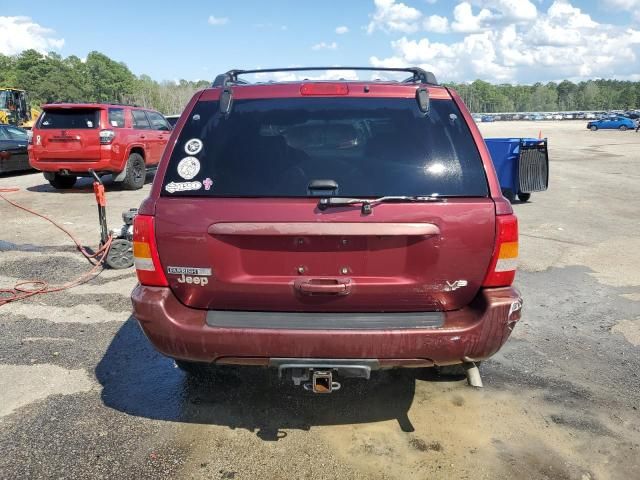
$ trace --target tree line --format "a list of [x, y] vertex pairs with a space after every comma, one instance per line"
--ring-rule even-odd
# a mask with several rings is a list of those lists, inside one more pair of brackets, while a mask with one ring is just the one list
[[480, 80], [476, 80], [469, 84], [449, 84], [458, 91], [465, 103], [472, 112], [484, 113], [505, 112], [533, 112], [630, 110], [640, 108], [640, 82], [597, 79], [576, 83], [566, 80], [561, 82], [537, 83], [531, 85], [491, 84]]
[[[18, 55], [8, 56], [0, 54], [0, 87], [12, 87], [24, 89], [28, 92], [32, 106], [55, 102], [100, 102], [129, 103], [155, 109], [165, 114], [180, 113], [194, 92], [209, 85], [211, 80], [197, 81], [158, 82], [146, 75], [135, 76], [124, 63], [115, 61], [100, 52], [90, 52], [84, 60], [72, 55], [65, 58], [55, 53], [44, 55], [34, 50], [27, 50]], [[631, 109], [640, 108], [640, 82], [600, 79], [576, 83], [566, 80], [561, 82], [537, 83], [530, 85], [493, 84], [480, 80], [469, 83], [446, 84], [457, 90], [471, 111], [480, 113], [507, 112], [565, 111]]]
[[198, 81], [158, 82], [145, 75], [135, 76], [124, 63], [115, 61], [100, 52], [90, 52], [84, 60], [72, 55], [65, 58], [55, 53], [44, 55], [34, 50], [27, 50], [18, 55], [12, 56], [0, 55], [0, 87], [9, 87], [22, 89], [27, 91], [32, 106], [37, 107], [45, 103], [62, 102], [106, 102], [134, 104], [155, 109], [167, 115], [180, 113], [195, 92], [210, 85], [210, 81]]

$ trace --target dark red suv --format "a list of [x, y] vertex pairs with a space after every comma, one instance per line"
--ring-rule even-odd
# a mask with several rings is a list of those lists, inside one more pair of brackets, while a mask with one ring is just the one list
[[147, 167], [154, 166], [159, 162], [170, 134], [171, 127], [164, 117], [156, 111], [125, 105], [99, 104], [61, 104], [43, 105], [43, 112], [34, 126], [29, 149], [29, 158], [31, 166], [41, 171], [53, 187], [61, 189], [73, 188], [78, 176], [90, 176], [90, 169], [99, 174], [113, 174], [115, 182], [121, 182], [125, 189], [140, 189], [144, 184]]
[[433, 74], [416, 68], [392, 69], [412, 75], [406, 81], [310, 81], [251, 83], [239, 78], [257, 71], [231, 71], [218, 77], [211, 88], [196, 93], [179, 120], [162, 159], [149, 197], [143, 202], [134, 224], [134, 253], [139, 283], [132, 295], [135, 316], [156, 348], [192, 374], [224, 364], [273, 366], [314, 392], [329, 392], [339, 387], [338, 377], [369, 377], [371, 369], [465, 365], [472, 384], [478, 384], [476, 363], [491, 356], [503, 345], [520, 316], [522, 300], [513, 286], [518, 248], [517, 220], [502, 193], [486, 146], [465, 105], [453, 90], [437, 84]]

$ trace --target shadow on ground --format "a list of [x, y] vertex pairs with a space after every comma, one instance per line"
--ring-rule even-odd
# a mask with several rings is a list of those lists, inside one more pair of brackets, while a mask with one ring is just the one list
[[416, 379], [452, 381], [460, 378], [442, 377], [420, 370], [406, 369], [372, 373], [371, 380], [345, 379], [341, 390], [326, 396], [315, 395], [293, 385], [290, 380], [280, 380], [274, 370], [256, 367], [228, 367], [208, 380], [194, 380], [175, 367], [174, 362], [156, 352], [145, 337], [134, 318], [130, 317], [116, 335], [96, 369], [96, 377], [103, 387], [102, 400], [106, 406], [131, 415], [160, 420], [193, 423], [223, 425], [233, 429], [240, 428], [255, 432], [263, 440], [277, 440], [287, 435], [282, 429], [309, 429], [313, 426], [326, 425], [364, 423], [396, 419], [404, 432], [414, 431], [407, 414], [414, 397]]
[[[25, 189], [31, 192], [65, 194], [72, 194], [93, 193], [93, 178], [87, 177], [80, 177], [72, 189], [57, 189], [53, 187], [46, 181], [39, 185], [31, 186]], [[117, 183], [113, 182], [113, 176], [109, 174], [101, 177], [107, 191], [125, 191], [121, 183]], [[155, 168], [146, 172], [145, 185], [152, 183], [155, 176]]]

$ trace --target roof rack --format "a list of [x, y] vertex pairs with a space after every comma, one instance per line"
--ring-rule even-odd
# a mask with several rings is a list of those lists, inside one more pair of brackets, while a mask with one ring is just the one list
[[249, 82], [238, 79], [239, 75], [262, 73], [289, 72], [330, 70], [335, 71], [372, 71], [377, 72], [381, 71], [396, 72], [404, 72], [411, 73], [412, 76], [402, 81], [402, 83], [423, 83], [437, 85], [437, 79], [433, 73], [417, 67], [392, 68], [354, 67], [295, 67], [291, 68], [252, 69], [248, 70], [233, 69], [223, 74], [217, 75], [211, 87], [222, 87], [230, 85], [242, 85], [249, 84]]

